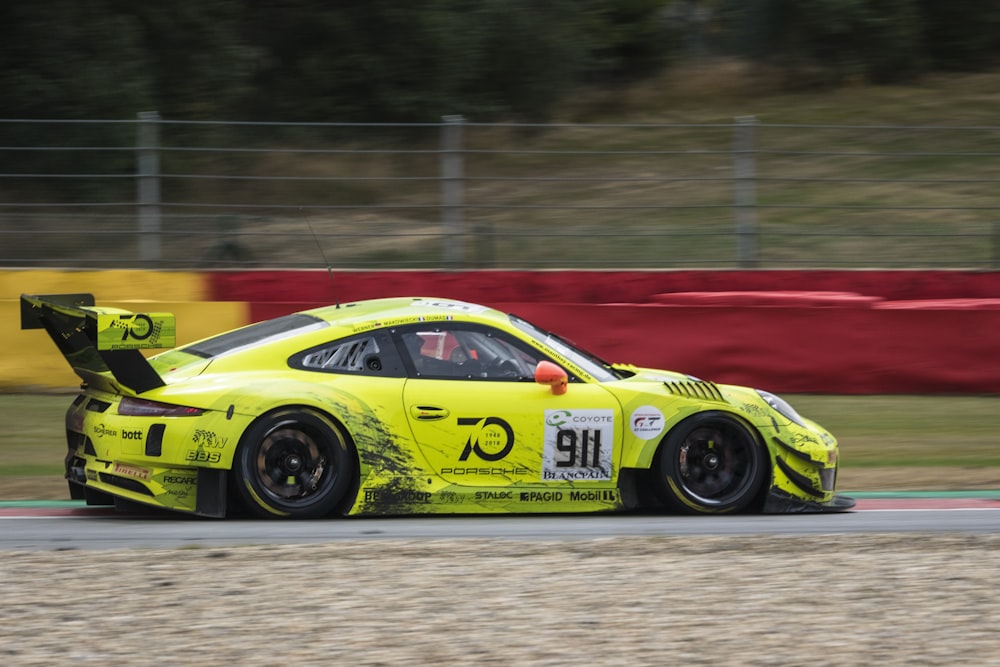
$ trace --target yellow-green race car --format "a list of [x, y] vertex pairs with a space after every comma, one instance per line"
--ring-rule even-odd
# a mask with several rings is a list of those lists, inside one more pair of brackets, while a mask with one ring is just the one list
[[699, 513], [838, 511], [852, 508], [853, 500], [835, 493], [839, 451], [835, 437], [775, 395], [754, 389], [711, 383], [681, 373], [610, 364], [515, 316], [472, 303], [436, 298], [392, 298], [333, 305], [263, 321], [148, 357], [141, 350], [175, 346], [175, 318], [167, 313], [138, 313], [96, 306], [92, 294], [21, 296], [21, 328], [44, 328], [84, 383], [65, 416], [68, 445], [65, 466], [72, 499], [124, 508], [138, 504], [210, 517], [246, 512], [264, 517], [313, 518], [334, 515], [585, 512], [643, 509]]

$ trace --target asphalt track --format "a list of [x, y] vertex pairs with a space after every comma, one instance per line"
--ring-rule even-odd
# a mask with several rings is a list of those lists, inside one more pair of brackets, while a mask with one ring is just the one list
[[655, 515], [461, 516], [335, 519], [320, 521], [207, 520], [168, 514], [126, 514], [73, 502], [0, 502], [0, 550], [12, 551], [133, 549], [290, 544], [318, 544], [349, 540], [490, 538], [536, 540], [605, 538], [619, 536], [685, 536], [934, 533], [1000, 534], [1000, 491], [970, 493], [858, 494], [856, 510], [842, 513], [794, 515], [688, 517]]

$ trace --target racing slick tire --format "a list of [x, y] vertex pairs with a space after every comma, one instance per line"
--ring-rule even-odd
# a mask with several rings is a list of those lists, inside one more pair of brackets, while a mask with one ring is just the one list
[[688, 418], [676, 426], [665, 436], [653, 467], [654, 491], [670, 509], [686, 513], [734, 513], [746, 509], [756, 499], [767, 474], [769, 457], [758, 436], [740, 421], [722, 412], [704, 412]]
[[252, 514], [266, 518], [316, 518], [328, 515], [338, 506], [350, 486], [355, 465], [354, 457], [346, 436], [339, 426], [322, 414], [308, 409], [287, 409], [270, 413], [259, 419], [244, 433], [239, 445], [233, 467], [234, 482], [244, 506]]

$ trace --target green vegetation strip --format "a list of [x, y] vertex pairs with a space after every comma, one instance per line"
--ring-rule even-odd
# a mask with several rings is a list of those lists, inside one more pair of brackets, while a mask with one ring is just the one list
[[[785, 397], [803, 414], [830, 429], [840, 441], [842, 470], [883, 470], [908, 480], [907, 471], [920, 471], [920, 479], [933, 479], [948, 492], [925, 492], [921, 497], [960, 497], [995, 498], [1000, 491], [950, 491], [965, 486], [993, 486], [989, 481], [1000, 477], [1000, 395], [974, 396], [864, 396], [790, 395]], [[0, 395], [0, 422], [6, 426], [0, 433], [0, 484], [36, 489], [32, 482], [41, 478], [61, 479], [65, 445], [64, 413], [72, 398], [67, 395]], [[918, 497], [898, 491], [858, 492], [844, 491], [857, 498]], [[970, 483], [970, 471], [977, 471], [981, 482]], [[878, 489], [886, 488], [888, 480], [881, 475]]]

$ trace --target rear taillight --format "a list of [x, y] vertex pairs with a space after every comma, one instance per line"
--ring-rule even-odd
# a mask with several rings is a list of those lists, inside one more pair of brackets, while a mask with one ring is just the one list
[[173, 417], [196, 416], [203, 414], [204, 410], [200, 409], [129, 397], [124, 397], [120, 402], [117, 410], [119, 415], [128, 416], [153, 417]]

